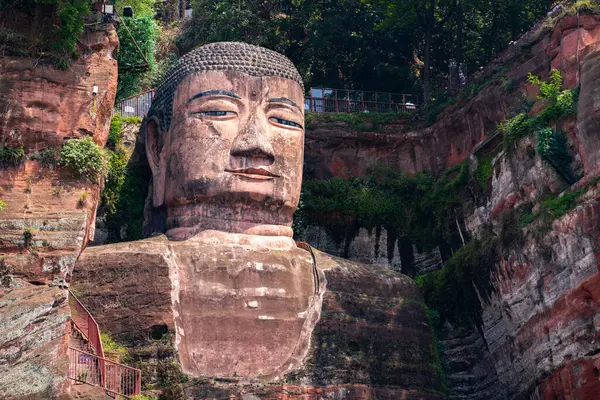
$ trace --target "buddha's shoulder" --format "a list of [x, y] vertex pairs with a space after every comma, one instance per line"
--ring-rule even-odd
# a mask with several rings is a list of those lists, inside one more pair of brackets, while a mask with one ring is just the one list
[[317, 249], [311, 248], [317, 268], [325, 274], [327, 281], [327, 286], [328, 290], [347, 292], [356, 289], [363, 294], [372, 294], [376, 296], [380, 296], [384, 294], [420, 298], [419, 290], [415, 282], [409, 277], [405, 275], [387, 268], [363, 263], [358, 261], [345, 259], [328, 254]]
[[153, 263], [164, 261], [168, 258], [169, 246], [169, 241], [166, 236], [162, 235], [145, 239], [128, 242], [124, 242], [93, 246], [88, 246], [81, 254], [77, 261], [77, 265], [88, 263], [115, 264], [127, 263], [130, 265], [147, 263], [150, 259]]

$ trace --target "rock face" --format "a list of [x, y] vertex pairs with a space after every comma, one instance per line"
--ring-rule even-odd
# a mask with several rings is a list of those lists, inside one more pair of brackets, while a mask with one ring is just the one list
[[[2, 262], [0, 277], [5, 288], [0, 295], [0, 388], [3, 398], [50, 398], [69, 396], [67, 342], [69, 310], [66, 300], [66, 287], [76, 259], [94, 234], [94, 219], [101, 188], [54, 165], [43, 165], [39, 162], [41, 151], [55, 147], [60, 149], [65, 139], [91, 136], [96, 143], [103, 146], [107, 138], [117, 83], [117, 66], [112, 54], [118, 44], [114, 29], [111, 25], [105, 29], [87, 32], [82, 42], [81, 56], [66, 71], [60, 71], [34, 58], [0, 56], [0, 134], [4, 147], [13, 149], [23, 146], [26, 160], [15, 167], [5, 162], [0, 170], [0, 195], [7, 208], [0, 213], [0, 255]], [[98, 86], [98, 93], [93, 95], [93, 86]]]
[[[494, 60], [480, 75], [491, 80], [473, 98], [448, 107], [428, 129], [412, 133], [403, 128], [393, 135], [386, 131], [379, 133], [352, 132], [348, 125], [320, 126], [307, 133], [307, 172], [319, 179], [340, 176], [364, 176], [367, 168], [381, 162], [409, 174], [424, 170], [437, 171], [462, 161], [473, 154], [489, 156], [500, 140], [496, 135], [496, 125], [507, 117], [524, 111], [517, 89], [533, 101], [538, 93], [525, 81], [528, 73], [546, 75], [553, 67], [560, 70], [566, 88], [580, 87], [577, 117], [561, 118], [556, 127], [567, 136], [567, 147], [573, 158], [571, 168], [583, 178], [572, 188], [548, 164], [537, 157], [535, 136], [524, 138], [510, 154], [502, 152], [493, 158], [493, 172], [484, 207], [467, 210], [465, 222], [471, 236], [478, 237], [487, 225], [499, 233], [503, 218], [519, 206], [531, 204], [535, 213], [548, 193], [559, 194], [566, 189], [583, 191], [574, 209], [554, 221], [548, 229], [537, 230], [537, 225], [518, 226], [524, 239], [515, 241], [499, 260], [491, 276], [496, 293], [483, 306], [483, 323], [481, 327], [445, 325], [441, 333], [450, 399], [508, 399], [525, 398], [548, 399], [595, 399], [600, 391], [600, 362], [598, 300], [599, 264], [598, 187], [594, 180], [599, 173], [600, 91], [599, 80], [600, 18], [596, 11], [581, 11], [581, 15], [562, 17], [552, 29], [543, 28], [541, 23]], [[336, 241], [319, 226], [310, 226], [305, 233], [307, 242], [317, 243], [333, 253], [403, 270], [402, 249], [387, 245], [390, 234], [360, 231], [355, 238]], [[494, 70], [505, 69], [505, 80], [493, 79]], [[535, 103], [532, 114], [541, 107]]]
[[12, 283], [11, 288], [3, 288], [0, 294], [0, 364], [0, 391], [4, 399], [29, 398], [54, 398], [67, 391], [70, 385], [67, 375], [68, 365], [67, 347], [70, 312], [64, 291], [57, 287], [39, 286], [17, 280]]
[[[569, 141], [568, 148], [574, 156], [574, 167], [586, 173], [581, 181], [570, 188], [551, 167], [531, 151], [535, 145], [535, 138], [531, 136], [521, 140], [514, 151], [499, 154], [493, 161], [494, 169], [487, 205], [473, 211], [467, 224], [472, 235], [478, 235], [484, 223], [498, 231], [502, 217], [524, 203], [534, 204], [534, 212], [547, 193], [559, 193], [566, 189], [582, 191], [576, 207], [551, 223], [547, 229], [535, 223], [521, 227], [522, 239], [517, 238], [499, 260], [492, 275], [495, 291], [489, 302], [483, 304], [483, 323], [479, 330], [449, 327], [444, 334], [450, 399], [505, 399], [522, 398], [557, 399], [593, 399], [600, 391], [599, 369], [600, 365], [600, 322], [598, 297], [600, 277], [598, 259], [600, 228], [598, 219], [600, 190], [594, 178], [597, 174], [597, 106], [599, 95], [597, 75], [598, 53], [591, 51], [600, 45], [599, 41], [588, 41], [596, 34], [600, 21], [597, 16], [587, 16], [579, 29], [569, 17], [558, 24], [547, 47], [553, 66], [565, 66], [566, 84], [572, 87], [578, 79], [576, 56], [568, 45], [576, 33], [586, 37], [580, 49], [581, 69], [579, 109], [576, 124], [569, 118], [558, 121]], [[484, 389], [488, 384], [498, 388], [493, 394]], [[562, 43], [560, 52], [556, 49], [557, 43]], [[478, 356], [466, 357], [467, 352]]]
[[311, 244], [327, 253], [341, 257], [387, 268], [413, 276], [423, 274], [441, 268], [442, 264], [442, 258], [439, 249], [423, 252], [409, 242], [399, 239], [382, 227], [369, 230], [365, 228], [359, 228], [357, 233], [352, 237], [347, 237], [343, 239], [336, 238], [321, 226], [311, 224], [295, 232], [296, 238]]
[[[441, 399], [441, 385], [424, 307], [415, 284], [409, 278], [384, 269], [335, 258], [314, 250], [317, 270], [313, 271], [311, 253], [299, 248], [279, 252], [285, 262], [278, 261], [277, 251], [266, 257], [242, 245], [229, 246], [222, 263], [212, 268], [199, 267], [205, 255], [210, 263], [219, 247], [201, 252], [202, 244], [191, 241], [173, 242], [159, 237], [144, 241], [87, 248], [82, 255], [74, 272], [74, 288], [103, 328], [125, 341], [134, 330], [141, 337], [151, 335], [153, 327], [166, 325], [174, 347], [208, 344], [221, 351], [221, 358], [236, 354], [236, 362], [223, 364], [207, 350], [180, 353], [184, 371], [194, 362], [193, 370], [207, 371], [195, 375], [199, 378], [215, 376], [229, 378], [218, 384], [192, 382], [184, 388], [190, 399], [249, 394], [263, 395], [267, 398], [304, 398], [308, 394], [324, 393], [394, 399], [409, 395], [425, 399]], [[298, 363], [280, 370], [285, 373], [262, 377], [263, 385], [244, 385], [251, 382], [240, 373], [270, 372], [265, 367], [281, 364], [280, 352]], [[174, 275], [190, 272], [186, 261], [191, 254], [204, 254], [196, 259], [196, 274], [202, 270], [203, 278], [188, 280], [194, 291], [166, 283], [180, 281]], [[201, 305], [202, 313], [191, 313], [178, 305], [183, 301]], [[151, 344], [138, 342], [141, 347], [132, 349], [135, 358], [143, 361], [142, 350]], [[136, 283], [145, 276], [154, 276], [152, 285], [139, 287]], [[204, 324], [191, 324], [185, 320], [195, 315], [206, 320]], [[236, 346], [255, 350], [243, 355], [235, 353]], [[203, 355], [207, 358], [186, 360], [187, 353]], [[284, 322], [282, 329], [290, 338], [278, 337], [280, 320]], [[312, 299], [299, 297], [294, 293], [318, 294]], [[245, 265], [228, 264], [229, 260], [244, 260]], [[118, 296], [119, 308], [114, 307], [114, 296]], [[232, 373], [232, 368], [240, 368], [236, 378]], [[145, 358], [145, 363], [156, 364], [156, 360]], [[303, 328], [313, 333], [303, 337]], [[156, 373], [144, 379], [159, 379]], [[290, 279], [287, 275], [293, 272], [298, 278]], [[294, 355], [304, 345], [301, 356]], [[290, 259], [292, 269], [284, 268]], [[126, 324], [132, 319], [135, 327]]]

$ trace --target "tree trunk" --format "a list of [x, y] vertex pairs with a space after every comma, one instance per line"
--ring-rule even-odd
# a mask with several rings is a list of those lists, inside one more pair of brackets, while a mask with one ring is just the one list
[[464, 63], [464, 48], [463, 44], [464, 40], [464, 17], [463, 0], [457, 0], [455, 4], [456, 4], [456, 18], [457, 28], [455, 48], [455, 56], [457, 67], [455, 70], [455, 76], [453, 77], [453, 81], [456, 85], [457, 88], [461, 86], [460, 72], [462, 71], [462, 67]]
[[435, 0], [430, 0], [430, 5], [427, 11], [426, 20], [426, 35], [425, 40], [424, 63], [423, 85], [423, 89], [424, 105], [428, 104], [430, 100], [431, 74], [431, 46], [433, 26], [434, 22]]

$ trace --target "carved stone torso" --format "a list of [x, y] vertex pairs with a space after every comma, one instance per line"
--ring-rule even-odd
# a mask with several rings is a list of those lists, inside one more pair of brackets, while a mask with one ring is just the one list
[[281, 250], [242, 244], [205, 243], [192, 241], [170, 243], [170, 248], [174, 263], [171, 267], [172, 296], [177, 348], [183, 372], [191, 376], [215, 376], [227, 378], [276, 378], [299, 366], [307, 351], [310, 337], [321, 308], [321, 301], [314, 277], [315, 271], [310, 253], [297, 247]]
[[[165, 326], [182, 370], [187, 376], [212, 379], [188, 383], [184, 391], [189, 399], [225, 398], [242, 398], [246, 394], [254, 394], [266, 399], [318, 399], [322, 398], [359, 399], [443, 399], [441, 383], [430, 326], [417, 286], [410, 278], [393, 271], [331, 256], [306, 246], [298, 247], [287, 237], [287, 243], [267, 246], [258, 241], [244, 241], [245, 235], [233, 235], [233, 242], [214, 232], [185, 241], [170, 241], [164, 236], [133, 242], [87, 248], [78, 261], [73, 276], [74, 288], [100, 324], [102, 330], [111, 332], [116, 338], [132, 343], [131, 353], [147, 358], [148, 346], [160, 349], [163, 344], [148, 339], [155, 327]], [[145, 377], [150, 383], [158, 378], [150, 372]], [[216, 377], [218, 384], [210, 383]]]

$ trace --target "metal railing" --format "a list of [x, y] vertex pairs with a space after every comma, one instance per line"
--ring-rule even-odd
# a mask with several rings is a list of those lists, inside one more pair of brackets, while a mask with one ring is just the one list
[[[325, 88], [311, 88], [309, 97], [305, 97], [304, 108], [306, 112], [323, 113], [333, 112], [342, 113], [370, 112], [379, 113], [395, 113], [410, 112], [416, 110], [418, 102], [417, 96], [405, 94], [348, 90]], [[155, 90], [150, 90], [121, 100], [116, 110], [121, 116], [126, 117], [136, 116], [142, 118], [146, 115], [151, 106]]]
[[115, 399], [132, 397], [141, 394], [141, 371], [135, 368], [129, 367], [91, 353], [86, 352], [69, 346], [69, 378], [79, 382], [101, 387], [112, 395]]
[[117, 110], [122, 117], [131, 117], [135, 116], [143, 118], [149, 110], [151, 105], [154, 94], [154, 90], [144, 92], [140, 93], [133, 96], [131, 96], [120, 101]]
[[77, 329], [84, 337], [91, 348], [89, 352], [69, 347], [69, 357], [70, 363], [69, 378], [78, 381], [99, 386], [116, 395], [125, 397], [141, 394], [141, 370], [120, 364], [105, 358], [98, 324], [90, 313], [69, 289], [69, 304], [71, 311], [71, 320]]
[[92, 348], [92, 352], [102, 358], [104, 357], [103, 347], [101, 341], [99, 327], [97, 323], [90, 313], [69, 289], [69, 304], [71, 311], [71, 319], [78, 329], [84, 336]]
[[408, 94], [401, 94], [381, 92], [376, 92], [349, 90], [326, 88], [310, 88], [310, 97], [305, 99], [304, 107], [306, 112], [323, 113], [335, 112], [340, 113], [372, 112], [381, 113], [393, 113], [410, 112], [416, 110], [417, 106], [417, 100], [416, 96]]

